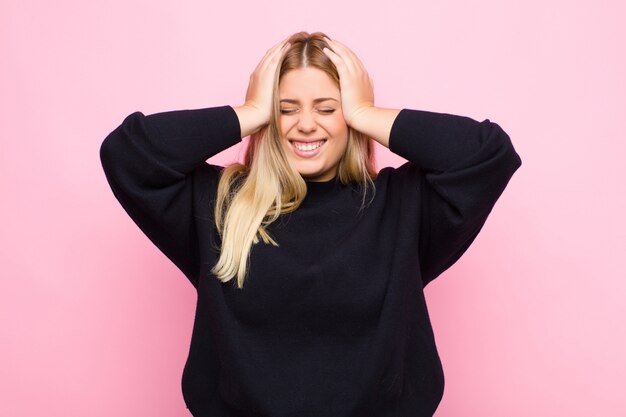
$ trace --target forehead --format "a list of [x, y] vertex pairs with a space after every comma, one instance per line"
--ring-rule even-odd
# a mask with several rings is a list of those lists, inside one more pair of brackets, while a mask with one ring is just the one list
[[316, 68], [307, 67], [291, 70], [285, 73], [280, 80], [279, 89], [280, 99], [287, 99], [309, 101], [322, 97], [329, 97], [340, 100], [340, 91], [330, 77], [324, 72]]

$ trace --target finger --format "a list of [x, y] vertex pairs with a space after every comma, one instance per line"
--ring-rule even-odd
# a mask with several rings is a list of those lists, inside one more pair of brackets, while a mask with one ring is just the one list
[[323, 37], [323, 38], [327, 43], [329, 45], [329, 49], [332, 48], [331, 51], [335, 53], [335, 55], [339, 56], [344, 60], [345, 60], [345, 56], [344, 48], [338, 42], [334, 41], [327, 37]]
[[282, 56], [291, 46], [291, 44], [285, 40], [280, 46], [280, 47], [277, 51], [276, 56]]
[[363, 63], [355, 53], [348, 47], [344, 44], [339, 41], [335, 40], [334, 39], [333, 43], [337, 48], [342, 50], [347, 56], [349, 56], [354, 68], [357, 68], [366, 73], [368, 73]]
[[339, 75], [340, 79], [347, 78], [350, 70], [346, 65], [342, 57], [332, 50], [324, 46], [323, 51], [333, 63], [335, 66]]
[[326, 52], [329, 57], [334, 64], [337, 68], [339, 72], [350, 71], [351, 69], [347, 60], [345, 53], [335, 46], [329, 45], [330, 47], [323, 48], [323, 51]]
[[284, 54], [288, 49], [289, 49], [290, 45], [286, 40], [277, 45], [276, 44], [276, 49], [272, 51], [273, 52], [269, 55], [269, 59], [272, 63], [276, 63]]
[[340, 63], [341, 63], [342, 60], [340, 56], [333, 50], [328, 47], [323, 47], [323, 51], [336, 65]]
[[343, 56], [344, 55], [349, 55], [349, 48], [348, 48], [337, 40], [331, 40], [328, 38], [324, 38], [328, 41], [327, 42], [333, 49], [336, 53]]
[[333, 41], [325, 37], [333, 48], [337, 55], [341, 56], [346, 66], [351, 73], [355, 73], [357, 71], [362, 68], [358, 60], [353, 59], [357, 57], [344, 45], [337, 41]]
[[285, 38], [273, 46], [267, 51], [267, 55], [269, 55], [276, 51], [281, 49], [282, 48], [286, 45], [289, 38]]
[[337, 55], [342, 57], [342, 59], [346, 60], [346, 55], [345, 47], [337, 41], [331, 40], [328, 38], [324, 38], [332, 49], [333, 52]]
[[287, 50], [289, 49], [290, 45], [289, 43], [284, 43], [280, 48], [273, 52], [268, 61], [266, 65], [267, 65], [266, 69], [272, 72], [272, 73], [276, 71]]
[[284, 52], [287, 48], [287, 42], [289, 38], [286, 38], [280, 42], [276, 44], [266, 51], [266, 53], [261, 60], [257, 66], [257, 69], [261, 69], [267, 66], [268, 62], [274, 58], [276, 54]]

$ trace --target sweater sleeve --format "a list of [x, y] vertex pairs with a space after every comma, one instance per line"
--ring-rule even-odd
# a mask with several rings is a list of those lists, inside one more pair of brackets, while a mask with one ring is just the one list
[[[194, 189], [193, 176], [200, 166], [206, 165], [206, 159], [241, 141], [239, 120], [232, 106], [223, 106], [200, 109], [172, 111], [148, 115], [138, 112], [128, 115], [121, 124], [106, 137], [100, 147], [100, 158], [105, 175], [114, 195], [131, 218], [153, 243], [183, 272], [193, 285], [197, 287], [200, 263], [194, 211], [194, 195], [206, 191]], [[210, 170], [217, 178], [218, 170]]]
[[407, 109], [402, 109], [395, 119], [390, 133], [389, 150], [408, 160], [407, 164], [415, 166], [420, 176], [421, 210], [419, 244], [419, 256], [422, 281], [424, 287], [456, 262], [468, 248], [480, 231], [492, 209], [514, 173], [521, 165], [521, 159], [514, 148], [509, 136], [499, 125], [486, 119], [480, 122], [468, 117], [449, 114]]

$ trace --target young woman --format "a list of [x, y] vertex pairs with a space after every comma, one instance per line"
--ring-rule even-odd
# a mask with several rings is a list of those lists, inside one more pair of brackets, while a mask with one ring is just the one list
[[[105, 138], [100, 150], [102, 165], [114, 195], [143, 232], [183, 272], [197, 290], [197, 309], [189, 354], [181, 382], [185, 401], [193, 416], [398, 416], [432, 416], [443, 396], [444, 378], [422, 289], [459, 259], [475, 238], [521, 161], [504, 129], [487, 119], [481, 122], [463, 116], [408, 109], [386, 109], [375, 106], [371, 79], [360, 60], [347, 46], [320, 33], [299, 32], [269, 49], [250, 77], [245, 104], [152, 114], [132, 113]], [[206, 163], [208, 158], [250, 136], [244, 162], [224, 167]], [[401, 167], [374, 170], [374, 140], [407, 160]]]

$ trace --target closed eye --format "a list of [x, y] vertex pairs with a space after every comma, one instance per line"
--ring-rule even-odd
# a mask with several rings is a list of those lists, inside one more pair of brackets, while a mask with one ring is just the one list
[[[280, 109], [281, 114], [289, 114], [293, 113], [297, 111], [297, 109]], [[331, 114], [335, 112], [337, 110], [335, 109], [320, 109], [319, 112], [325, 114]]]

